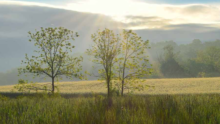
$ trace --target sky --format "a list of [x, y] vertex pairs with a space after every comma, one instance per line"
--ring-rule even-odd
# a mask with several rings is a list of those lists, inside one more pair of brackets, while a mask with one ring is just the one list
[[5, 0], [5, 3], [11, 4], [15, 3], [20, 4], [45, 6], [59, 8], [76, 11], [82, 12], [86, 12], [102, 14], [109, 16], [111, 16], [114, 20], [119, 21], [125, 23], [135, 23], [135, 24], [139, 23], [139, 25], [135, 25], [128, 27], [131, 29], [169, 29], [168, 25], [192, 24], [203, 24], [208, 25], [211, 27], [220, 27], [219, 22], [220, 24], [220, 15], [219, 17], [220, 9], [220, 0], [61, 0], [25, 0], [21, 1], [17, 0], [18, 1]]
[[32, 54], [34, 46], [28, 42], [27, 31], [33, 31], [42, 27], [58, 27], [60, 26], [65, 27], [71, 30], [79, 32], [80, 36], [76, 43], [76, 51], [81, 52], [88, 48], [91, 42], [90, 35], [99, 29], [108, 28], [113, 30], [132, 29], [145, 40], [149, 40], [151, 42], [170, 41], [174, 41], [180, 44], [184, 44], [192, 42], [195, 39], [199, 39], [204, 42], [209, 41], [213, 41], [220, 38], [220, 0], [0, 0], [0, 60], [0, 72], [5, 72], [11, 69], [19, 67], [21, 61], [24, 57], [25, 53]]
[[[200, 3], [219, 3], [219, 0], [136, 0], [138, 1], [150, 3], [158, 3], [173, 4], [185, 4]], [[54, 4], [55, 3], [71, 2], [76, 2], [81, 0], [14, 0], [17, 1], [24, 1], [33, 2], [48, 3]]]

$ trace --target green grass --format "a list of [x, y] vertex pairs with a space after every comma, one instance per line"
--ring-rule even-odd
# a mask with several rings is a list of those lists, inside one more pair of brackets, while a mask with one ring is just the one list
[[18, 124], [22, 123], [29, 124], [41, 123], [48, 124], [105, 124], [216, 124], [220, 123], [220, 95], [162, 95], [140, 96], [127, 96], [123, 98], [119, 97], [115, 97], [108, 99], [100, 95], [95, 96], [91, 97], [78, 97], [74, 98], [66, 99], [59, 97], [49, 97], [45, 95], [33, 97], [20, 97], [16, 99], [0, 100], [0, 124]]
[[[141, 92], [137, 92], [131, 96], [119, 97], [106, 98], [106, 87], [104, 83], [97, 81], [62, 82], [55, 84], [59, 86], [62, 97], [54, 96], [49, 96], [45, 94], [27, 94], [17, 97], [17, 96], [23, 94], [11, 93], [10, 92], [13, 86], [1, 86], [0, 91], [11, 98], [0, 97], [0, 124], [19, 124], [23, 123], [28, 124], [67, 124], [142, 124], [220, 124], [220, 78], [189, 78], [187, 79], [150, 79], [146, 80], [145, 84], [155, 86], [155, 89], [147, 89]], [[41, 84], [50, 86], [50, 83], [41, 83]]]

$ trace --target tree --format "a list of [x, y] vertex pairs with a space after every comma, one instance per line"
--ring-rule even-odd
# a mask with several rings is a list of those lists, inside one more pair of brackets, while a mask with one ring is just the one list
[[197, 57], [191, 60], [192, 61], [196, 61], [194, 62], [198, 65], [192, 68], [199, 67], [199, 71], [197, 68], [197, 75], [200, 76], [202, 72], [205, 72], [206, 74], [206, 76], [219, 76], [220, 68], [220, 57], [219, 59], [220, 53], [220, 48], [215, 46], [209, 46], [207, 47], [203, 50], [197, 52]]
[[147, 49], [151, 47], [148, 46], [149, 42], [150, 41], [144, 41], [135, 33], [130, 30], [129, 31], [123, 30], [122, 34], [120, 35], [124, 38], [121, 39], [121, 45], [120, 57], [117, 58], [118, 67], [116, 67], [116, 71], [114, 72], [118, 72], [118, 77], [115, 79], [118, 79], [121, 83], [121, 96], [123, 96], [125, 87], [129, 89], [131, 88], [140, 90], [144, 88], [140, 83], [144, 82], [146, 80], [142, 80], [142, 78], [146, 78], [147, 75], [151, 74], [151, 67], [149, 63], [148, 56], [146, 56]]
[[167, 77], [181, 77], [185, 75], [184, 70], [176, 60], [176, 56], [179, 55], [173, 52], [174, 50], [173, 46], [169, 45], [168, 45], [164, 47], [164, 53], [163, 58], [162, 56], [159, 60], [161, 64], [160, 69], [164, 76]]
[[200, 50], [197, 54], [196, 62], [201, 63], [208, 65], [212, 67], [212, 70], [216, 71], [220, 71], [220, 48], [213, 46], [209, 47], [208, 46], [205, 50], [201, 51]]
[[135, 33], [131, 31], [128, 31], [124, 30], [121, 35], [115, 35], [113, 31], [108, 29], [103, 30], [105, 31], [100, 31], [100, 30], [96, 33], [92, 35], [92, 37], [94, 44], [91, 48], [87, 50], [87, 54], [94, 56], [94, 60], [92, 61], [103, 66], [101, 67], [103, 68], [99, 69], [99, 72], [101, 79], [105, 79], [107, 84], [108, 92], [108, 96], [112, 95], [110, 94], [112, 90], [112, 83], [113, 81], [122, 83], [119, 89], [121, 88], [121, 95], [123, 95], [124, 91], [124, 87], [135, 88], [140, 88], [144, 85], [140, 85], [136, 86], [133, 84], [137, 84], [144, 80], [139, 79], [142, 78], [146, 77], [146, 75], [150, 74], [150, 69], [148, 65], [149, 65], [147, 57], [144, 54], [146, 53], [146, 49], [149, 48], [148, 45], [148, 41], [144, 41]]
[[201, 77], [201, 75], [199, 73], [205, 72], [204, 73], [208, 71], [211, 72], [213, 71], [211, 67], [210, 69], [210, 66], [206, 64], [199, 62], [196, 61], [196, 58], [192, 58], [194, 59], [190, 59], [186, 62], [185, 66], [185, 70], [187, 74], [188, 77], [199, 77], [197, 76]]
[[87, 54], [90, 55], [94, 56], [94, 58], [93, 62], [102, 66], [102, 68], [98, 70], [98, 71], [100, 75], [100, 79], [104, 79], [106, 81], [108, 92], [108, 98], [111, 94], [112, 86], [112, 80], [114, 76], [113, 67], [114, 66], [117, 55], [120, 53], [120, 48], [119, 37], [114, 34], [114, 32], [108, 29], [106, 29], [102, 31], [98, 30], [97, 33], [93, 34], [92, 34], [91, 38], [92, 38], [94, 44], [93, 45], [90, 49], [87, 50]]
[[24, 61], [21, 62], [27, 66], [24, 68], [20, 68], [19, 71], [20, 74], [24, 73], [28, 73], [33, 74], [34, 78], [36, 76], [41, 76], [43, 75], [51, 78], [52, 80], [52, 93], [54, 93], [54, 84], [55, 78], [58, 79], [62, 79], [62, 75], [71, 78], [75, 77], [82, 78], [83, 76], [80, 72], [82, 69], [80, 62], [82, 61], [82, 57], [75, 57], [75, 58], [69, 55], [69, 52], [72, 52], [72, 50], [75, 46], [72, 45], [70, 41], [76, 39], [74, 38], [79, 36], [76, 32], [74, 35], [73, 31], [66, 29], [62, 27], [57, 28], [53, 28], [49, 27], [50, 28], [41, 28], [41, 30], [34, 33], [29, 32], [30, 38], [29, 42], [34, 42], [34, 45], [38, 47], [38, 50], [33, 51], [38, 55], [33, 55], [32, 57], [28, 57], [27, 53]]

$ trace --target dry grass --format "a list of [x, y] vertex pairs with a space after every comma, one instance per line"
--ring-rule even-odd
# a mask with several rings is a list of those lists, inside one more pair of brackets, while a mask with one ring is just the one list
[[[137, 92], [135, 93], [142, 94], [179, 94], [198, 93], [220, 93], [220, 78], [186, 78], [184, 79], [147, 79], [145, 83], [145, 84], [153, 86], [155, 86], [155, 89], [151, 88], [144, 90], [146, 91]], [[90, 92], [99, 93], [106, 93], [107, 89], [106, 88], [106, 84], [100, 81], [77, 81], [73, 82], [59, 82], [55, 84], [59, 87], [61, 93], [92, 93]], [[0, 86], [0, 92], [9, 92], [13, 89], [13, 85], [9, 85], [11, 86]], [[49, 82], [47, 83], [39, 83], [45, 85], [46, 85], [50, 88], [50, 84]]]

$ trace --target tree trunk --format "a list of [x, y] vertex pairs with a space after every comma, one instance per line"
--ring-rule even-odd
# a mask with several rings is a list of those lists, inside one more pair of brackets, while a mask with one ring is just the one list
[[108, 86], [108, 97], [110, 97], [110, 92], [109, 83]]
[[110, 97], [110, 82], [108, 78], [107, 77], [107, 81], [108, 93], [108, 97]]
[[123, 96], [124, 84], [124, 80], [122, 80], [122, 85], [121, 96]]
[[52, 93], [54, 93], [54, 77], [52, 77]]

